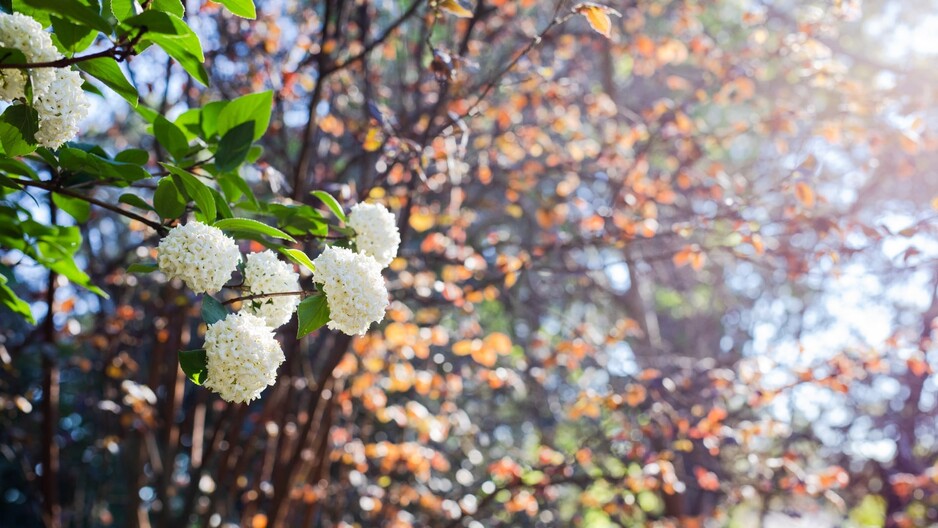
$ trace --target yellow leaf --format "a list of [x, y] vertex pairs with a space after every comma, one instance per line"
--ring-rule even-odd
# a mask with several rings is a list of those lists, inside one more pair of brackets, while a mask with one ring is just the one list
[[931, 200], [931, 205], [934, 209], [938, 210], [938, 196], [937, 196]]
[[806, 182], [798, 182], [795, 187], [795, 193], [798, 200], [807, 208], [811, 208], [815, 205], [816, 199], [814, 191]]
[[439, 8], [448, 13], [458, 17], [467, 18], [473, 18], [473, 13], [464, 7], [456, 0], [444, 0], [438, 4]]
[[374, 152], [381, 148], [382, 144], [380, 136], [380, 130], [377, 128], [370, 128], [367, 133], [363, 146], [364, 149], [369, 152]]
[[410, 225], [418, 232], [423, 232], [432, 228], [435, 223], [434, 215], [422, 212], [414, 212], [410, 218]]
[[610, 13], [620, 17], [622, 15], [616, 11], [606, 6], [590, 3], [579, 3], [572, 10], [584, 16], [594, 31], [610, 39], [612, 25], [610, 17]]

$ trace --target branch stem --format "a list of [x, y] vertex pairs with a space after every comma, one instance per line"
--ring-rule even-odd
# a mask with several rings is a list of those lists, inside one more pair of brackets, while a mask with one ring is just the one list
[[56, 193], [78, 199], [128, 218], [136, 220], [153, 229], [161, 235], [167, 233], [167, 228], [158, 222], [146, 218], [142, 216], [117, 206], [102, 201], [95, 198], [77, 193], [67, 188], [63, 187], [57, 186], [49, 182], [17, 179], [10, 179], [15, 183], [29, 187], [34, 187], [46, 190], [52, 193]]
[[319, 295], [319, 293], [315, 291], [300, 290], [300, 291], [279, 292], [273, 293], [265, 293], [236, 297], [225, 301], [220, 304], [225, 305], [229, 305], [239, 301], [244, 301], [263, 298], [286, 296], [301, 296], [303, 297], [315, 295]]

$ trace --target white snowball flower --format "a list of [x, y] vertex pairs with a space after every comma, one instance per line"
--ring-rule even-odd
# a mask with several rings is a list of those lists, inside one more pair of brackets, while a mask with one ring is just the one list
[[214, 293], [220, 290], [229, 279], [239, 263], [242, 256], [234, 239], [225, 235], [220, 229], [191, 220], [188, 224], [174, 227], [158, 245], [158, 268], [171, 278], [180, 278], [195, 293]]
[[373, 257], [383, 267], [387, 267], [396, 256], [401, 240], [395, 215], [381, 204], [359, 203], [352, 207], [348, 219], [348, 225], [356, 231], [355, 243], [360, 252]]
[[78, 123], [87, 116], [90, 106], [82, 89], [83, 80], [78, 72], [68, 69], [55, 69], [53, 81], [38, 92], [34, 100], [34, 106], [39, 116], [39, 129], [35, 136], [39, 145], [52, 149], [56, 149], [64, 143], [76, 137], [79, 130]]
[[388, 292], [378, 262], [372, 257], [343, 248], [328, 247], [314, 260], [315, 270], [313, 277], [315, 282], [322, 283], [330, 313], [329, 328], [339, 330], [349, 335], [364, 334], [372, 323], [382, 320], [388, 305]]
[[[294, 270], [292, 265], [278, 259], [276, 254], [269, 249], [259, 253], [248, 254], [244, 272], [244, 283], [250, 295], [269, 293], [299, 291], [299, 275]], [[245, 310], [264, 319], [269, 326], [276, 328], [288, 322], [300, 301], [300, 296], [276, 296], [245, 301]]]
[[242, 312], [228, 315], [225, 319], [210, 325], [206, 331], [204, 347], [206, 351], [207, 365], [207, 378], [203, 386], [217, 393], [226, 401], [237, 403], [247, 403], [257, 398], [266, 387], [275, 383], [277, 370], [285, 358], [280, 345], [274, 337], [272, 329], [266, 326], [263, 320], [253, 315]]
[[[18, 13], [12, 14], [0, 14], [0, 47], [16, 49], [22, 52], [29, 63], [47, 62], [57, 60], [60, 56], [52, 41], [50, 34], [44, 31], [42, 25], [31, 17]], [[0, 99], [8, 101], [24, 97], [27, 78], [25, 71], [7, 69], [0, 71]], [[49, 83], [52, 79], [54, 70], [49, 68], [39, 68], [29, 71], [33, 78], [33, 84], [34, 90]]]
[[[68, 68], [32, 68], [27, 72], [32, 82], [34, 107], [39, 117], [39, 129], [35, 137], [40, 146], [55, 149], [78, 134], [78, 123], [88, 115], [89, 104], [82, 88], [82, 79], [79, 73]], [[26, 15], [16, 13], [12, 14], [0, 14], [0, 47], [17, 49], [23, 52], [28, 63], [52, 62], [62, 57], [54, 46], [50, 34], [44, 31], [40, 23]], [[0, 75], [0, 99], [11, 101], [25, 97], [27, 73], [20, 70], [1, 70]]]

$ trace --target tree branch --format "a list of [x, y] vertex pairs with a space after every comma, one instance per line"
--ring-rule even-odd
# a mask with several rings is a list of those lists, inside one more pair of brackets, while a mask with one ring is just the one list
[[79, 193], [74, 192], [64, 187], [60, 187], [45, 181], [35, 181], [16, 179], [10, 179], [15, 183], [25, 186], [40, 188], [50, 192], [59, 194], [82, 200], [91, 204], [123, 216], [140, 222], [155, 230], [161, 235], [165, 235], [168, 231], [166, 226], [137, 214], [119, 207]]
[[244, 301], [263, 298], [286, 296], [300, 296], [304, 297], [309, 296], [319, 295], [319, 292], [315, 291], [300, 290], [300, 291], [253, 294], [251, 295], [236, 297], [225, 301], [220, 304], [224, 305], [228, 305], [238, 301]]
[[141, 27], [139, 32], [130, 40], [123, 40], [117, 43], [111, 48], [87, 55], [81, 56], [65, 57], [53, 61], [49, 61], [32, 63], [0, 63], [0, 70], [7, 69], [63, 68], [76, 64], [99, 58], [112, 58], [119, 62], [123, 61], [135, 54], [134, 48], [139, 42], [147, 29], [146, 27]]

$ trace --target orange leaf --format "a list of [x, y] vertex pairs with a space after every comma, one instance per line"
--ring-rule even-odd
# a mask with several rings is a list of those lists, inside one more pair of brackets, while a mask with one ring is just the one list
[[480, 346], [477, 348], [473, 348], [471, 355], [472, 359], [481, 365], [491, 368], [497, 363], [497, 356], [496, 352], [493, 348], [486, 346]]
[[456, 0], [444, 0], [438, 4], [439, 8], [448, 13], [461, 18], [473, 18], [473, 13], [464, 7]]
[[795, 187], [795, 194], [798, 200], [807, 208], [811, 208], [815, 205], [816, 201], [814, 190], [805, 182], [798, 182]]
[[611, 36], [612, 23], [610, 18], [610, 14], [620, 16], [622, 15], [615, 10], [607, 6], [590, 3], [580, 3], [573, 7], [573, 11], [584, 16], [593, 30], [607, 38]]

